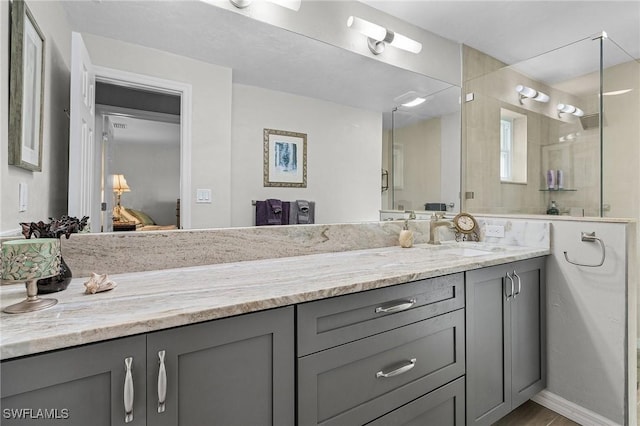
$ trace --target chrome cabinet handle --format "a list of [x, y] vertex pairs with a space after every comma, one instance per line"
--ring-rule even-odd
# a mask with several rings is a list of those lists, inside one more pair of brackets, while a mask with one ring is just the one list
[[507, 301], [513, 297], [514, 295], [514, 279], [507, 271], [506, 276], [510, 281], [511, 283], [510, 287], [511, 289], [511, 293], [507, 293], [507, 287], [505, 284], [505, 293], [506, 299]]
[[388, 372], [384, 372], [383, 370], [376, 372], [376, 378], [387, 378], [399, 375], [409, 371], [415, 367], [416, 363], [416, 358], [412, 358], [407, 364], [395, 369]]
[[124, 385], [124, 396], [125, 422], [126, 423], [132, 422], [134, 418], [133, 414], [134, 394], [134, 386], [132, 374], [132, 367], [133, 357], [128, 357], [124, 359], [125, 365], [125, 369], [126, 371]]
[[513, 278], [514, 276], [517, 280], [518, 284], [517, 290], [514, 294], [514, 298], [521, 293], [522, 286], [520, 277], [516, 272], [514, 269], [513, 274]]
[[416, 303], [416, 299], [414, 298], [398, 304], [390, 306], [379, 306], [375, 309], [375, 313], [391, 313], [406, 310], [412, 307]]
[[158, 351], [159, 363], [159, 369], [157, 385], [158, 403], [158, 413], [162, 413], [165, 412], [165, 408], [167, 387], [167, 380], [165, 364], [165, 350]]

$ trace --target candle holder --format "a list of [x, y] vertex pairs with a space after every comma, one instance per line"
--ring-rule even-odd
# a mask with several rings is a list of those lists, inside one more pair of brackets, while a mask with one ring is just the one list
[[27, 293], [27, 299], [7, 307], [2, 312], [13, 314], [30, 312], [44, 309], [56, 305], [58, 300], [50, 298], [38, 298], [37, 293], [37, 280], [54, 276], [59, 274], [61, 258], [60, 241], [56, 238], [39, 238], [35, 239], [5, 241], [2, 246], [1, 276], [3, 283], [25, 282]]

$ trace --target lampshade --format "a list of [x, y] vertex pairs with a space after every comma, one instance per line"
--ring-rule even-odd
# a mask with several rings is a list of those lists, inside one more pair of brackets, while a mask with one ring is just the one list
[[37, 295], [37, 280], [60, 274], [61, 255], [60, 250], [60, 240], [56, 238], [39, 238], [35, 239], [15, 240], [7, 241], [2, 244], [1, 277], [3, 282], [26, 282], [27, 298], [19, 303], [6, 307], [3, 311], [9, 313], [23, 313], [43, 309], [57, 304], [57, 299], [40, 299]]
[[127, 183], [125, 178], [123, 174], [115, 174], [117, 175], [113, 175], [113, 191], [116, 192], [120, 193], [125, 192], [130, 192], [131, 190]]

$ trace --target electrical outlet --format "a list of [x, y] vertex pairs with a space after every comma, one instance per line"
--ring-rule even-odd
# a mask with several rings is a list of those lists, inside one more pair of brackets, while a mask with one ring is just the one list
[[487, 225], [485, 231], [485, 236], [488, 237], [493, 237], [504, 238], [505, 235], [504, 226], [498, 225]]

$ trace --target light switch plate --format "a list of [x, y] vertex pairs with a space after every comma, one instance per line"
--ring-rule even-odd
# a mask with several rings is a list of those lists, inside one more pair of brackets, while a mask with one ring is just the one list
[[24, 212], [27, 210], [28, 204], [28, 187], [27, 183], [21, 182], [19, 184], [19, 212]]
[[211, 189], [197, 189], [196, 192], [196, 203], [210, 203], [212, 202], [211, 197]]

